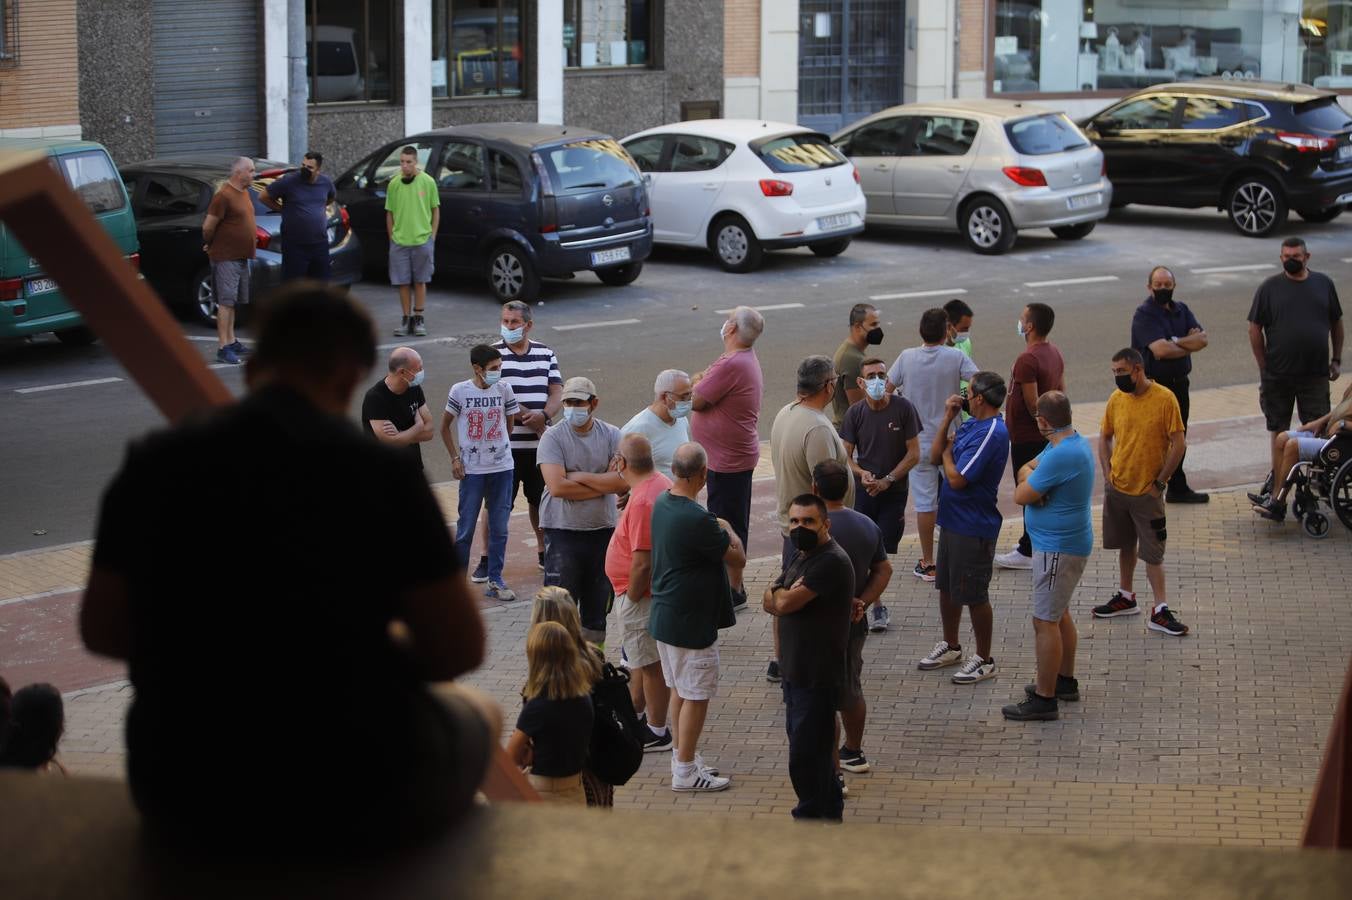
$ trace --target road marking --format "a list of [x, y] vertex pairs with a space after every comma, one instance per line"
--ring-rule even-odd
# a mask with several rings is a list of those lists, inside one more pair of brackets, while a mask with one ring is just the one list
[[1104, 276], [1095, 276], [1032, 282], [1024, 282], [1025, 287], [1044, 287], [1111, 282], [1119, 281], [1118, 276], [1106, 275]]
[[439, 337], [435, 338], [426, 338], [410, 341], [382, 344], [377, 346], [377, 350], [391, 350], [400, 347], [413, 347], [434, 344], [450, 344], [454, 343], [455, 339], [446, 337]]
[[18, 389], [14, 392], [20, 394], [27, 394], [88, 386], [120, 382], [124, 379], [117, 377], [108, 377], [110, 378], [95, 379]]
[[626, 319], [610, 320], [586, 323], [582, 323], [558, 326], [553, 326], [553, 330], [558, 331], [567, 331], [583, 329], [609, 327], [635, 324], [639, 324], [641, 320], [634, 318], [628, 318]]
[[[803, 303], [785, 303], [783, 304], [777, 304], [761, 306], [756, 306], [748, 307], [759, 312], [801, 308], [805, 307]], [[735, 308], [715, 310], [716, 314], [727, 315], [735, 311]]]
[[1202, 268], [1190, 270], [1192, 274], [1209, 274], [1231, 272], [1256, 271], [1275, 267], [1274, 264], [1263, 263], [1265, 264], [1253, 264]]
[[944, 295], [957, 295], [966, 294], [968, 290], [960, 288], [953, 288], [888, 294], [874, 295], [867, 298], [875, 302], [901, 299], [916, 298]]

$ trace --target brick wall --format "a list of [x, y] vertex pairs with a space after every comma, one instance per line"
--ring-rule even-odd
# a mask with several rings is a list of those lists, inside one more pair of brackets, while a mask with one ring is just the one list
[[986, 37], [987, 21], [987, 0], [959, 0], [958, 10], [961, 27], [959, 43], [959, 71], [980, 71], [986, 68], [987, 41]]
[[724, 49], [724, 77], [754, 77], [760, 75], [760, 10], [762, 0], [725, 0]]
[[0, 130], [79, 125], [76, 0], [25, 0], [17, 6], [19, 41], [17, 66], [0, 68]]

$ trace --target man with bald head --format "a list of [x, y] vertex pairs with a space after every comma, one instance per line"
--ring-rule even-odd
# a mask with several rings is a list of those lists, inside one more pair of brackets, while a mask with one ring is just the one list
[[410, 347], [400, 347], [391, 352], [388, 364], [388, 374], [369, 389], [363, 399], [361, 420], [377, 441], [400, 448], [420, 470], [422, 463], [419, 444], [433, 439], [435, 432], [422, 388], [425, 373], [420, 355]]
[[256, 225], [252, 200], [249, 194], [255, 171], [254, 162], [247, 157], [238, 157], [232, 165], [230, 175], [211, 200], [203, 225], [204, 250], [209, 256], [213, 296], [217, 305], [218, 361], [237, 366], [247, 350], [236, 338], [234, 328], [237, 305], [248, 303], [250, 298], [250, 261], [255, 257]]
[[656, 643], [648, 630], [651, 602], [652, 572], [652, 510], [657, 497], [672, 486], [672, 481], [655, 469], [652, 443], [641, 433], [623, 435], [620, 442], [618, 470], [629, 488], [628, 500], [609, 543], [605, 559], [605, 571], [615, 592], [615, 607], [621, 632], [622, 645], [631, 673], [630, 688], [636, 711], [647, 711], [647, 725], [642, 731], [645, 752], [668, 749], [673, 743], [666, 722], [669, 693], [663, 678]]

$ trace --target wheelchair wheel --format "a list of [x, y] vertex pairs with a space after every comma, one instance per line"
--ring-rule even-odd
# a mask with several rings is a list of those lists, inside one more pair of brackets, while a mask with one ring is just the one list
[[1316, 511], [1308, 514], [1302, 521], [1302, 526], [1306, 534], [1312, 538], [1321, 539], [1328, 536], [1330, 529], [1330, 523], [1328, 518], [1325, 514]]
[[1337, 516], [1346, 528], [1352, 530], [1352, 460], [1348, 460], [1338, 470], [1331, 483], [1328, 500]]

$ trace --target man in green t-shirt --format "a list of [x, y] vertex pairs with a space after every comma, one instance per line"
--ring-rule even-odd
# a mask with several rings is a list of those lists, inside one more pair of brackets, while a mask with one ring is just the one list
[[849, 316], [849, 334], [836, 351], [833, 361], [837, 379], [837, 385], [831, 413], [832, 424], [838, 429], [849, 406], [863, 398], [865, 392], [858, 387], [857, 381], [861, 373], [861, 366], [867, 347], [881, 344], [884, 335], [876, 307], [865, 303], [858, 303], [851, 308]]
[[738, 579], [746, 558], [741, 542], [728, 522], [707, 511], [696, 499], [708, 476], [706, 452], [700, 444], [689, 441], [677, 448], [672, 458], [673, 485], [653, 503], [651, 526], [651, 606], [649, 629], [657, 647], [665, 683], [672, 690], [669, 723], [676, 733], [672, 759], [672, 790], [689, 792], [725, 790], [731, 781], [705, 765], [696, 750], [710, 700], [715, 695], [718, 682], [718, 629], [735, 623], [728, 570], [733, 568]]
[[[440, 219], [438, 187], [434, 179], [419, 168], [417, 149], [410, 145], [402, 148], [400, 154], [400, 175], [388, 182], [385, 207], [387, 233], [389, 237], [389, 275], [391, 283], [398, 287], [402, 311], [401, 325], [393, 331], [396, 336], [427, 335], [425, 323], [426, 285], [431, 280], [434, 269], [434, 247]], [[410, 303], [410, 284], [414, 302]]]

